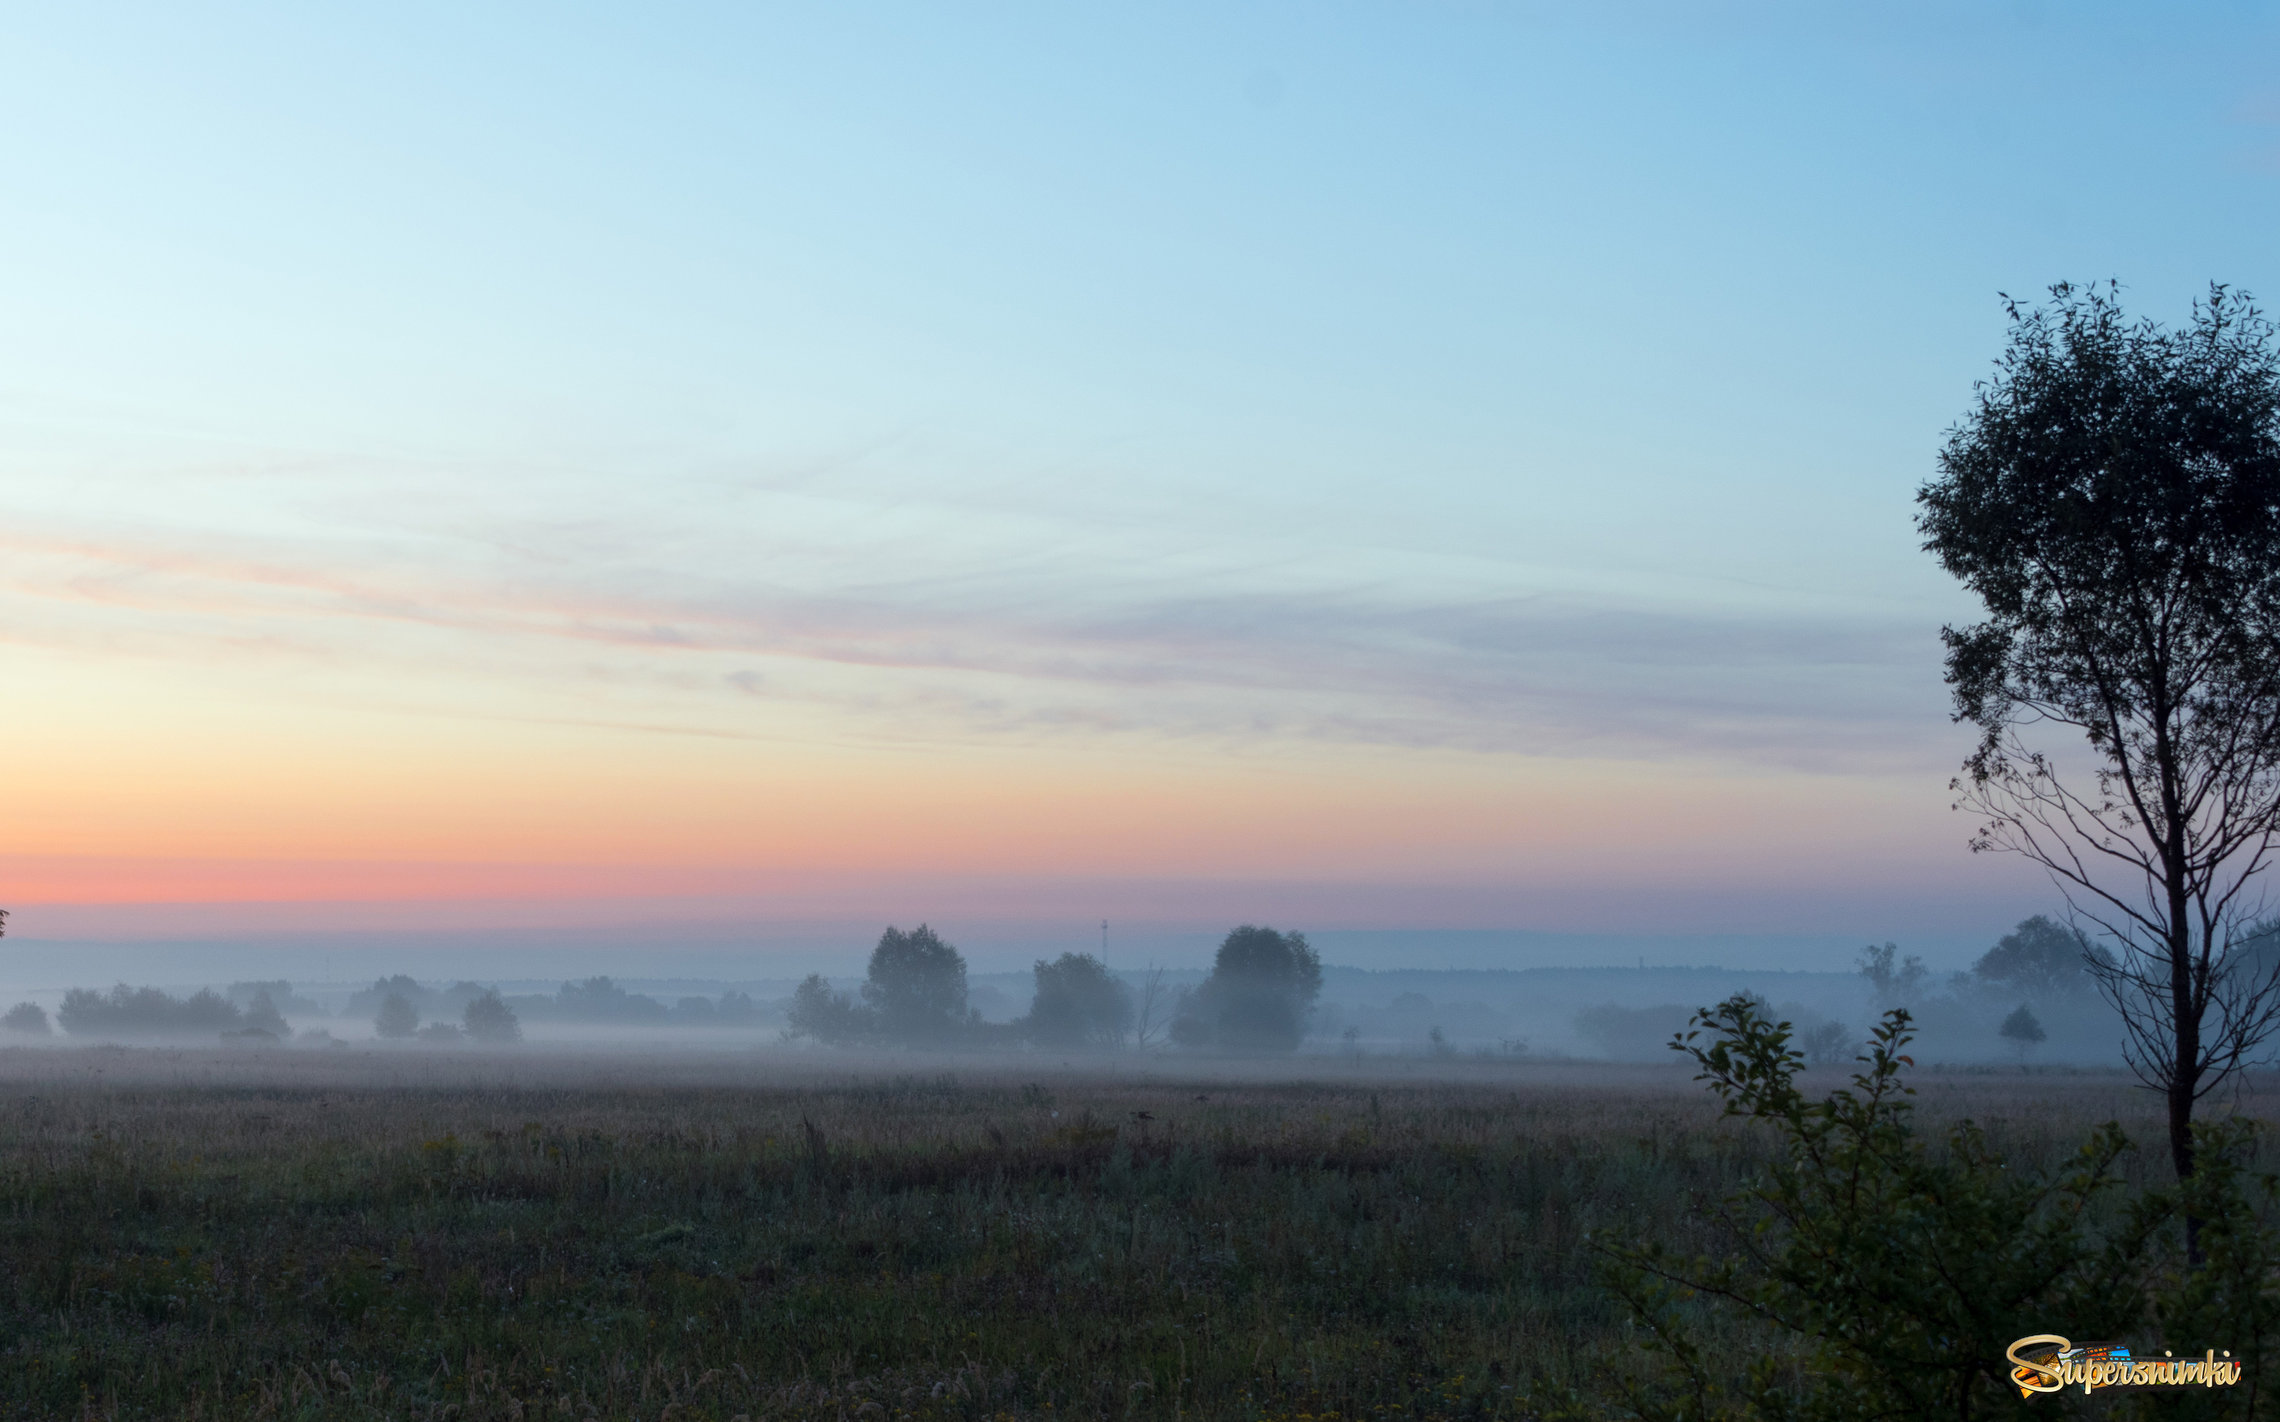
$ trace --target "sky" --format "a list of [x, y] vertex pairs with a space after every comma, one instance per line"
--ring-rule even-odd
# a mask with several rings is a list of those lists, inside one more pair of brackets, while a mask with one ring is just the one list
[[1918, 548], [1912, 496], [2005, 338], [2002, 294], [2115, 278], [2132, 310], [2176, 322], [2212, 280], [2280, 297], [2280, 12], [2270, 5], [554, 5], [0, 7], [0, 821], [0, 889], [12, 940], [310, 943], [343, 934], [723, 943], [760, 957], [923, 918], [980, 944], [1268, 922], [1324, 933], [1454, 932], [1812, 946], [1891, 937], [1959, 953], [2057, 900], [2023, 865], [1972, 855], [1946, 786], [1969, 741], [1949, 720], [1937, 632], [1975, 609]]

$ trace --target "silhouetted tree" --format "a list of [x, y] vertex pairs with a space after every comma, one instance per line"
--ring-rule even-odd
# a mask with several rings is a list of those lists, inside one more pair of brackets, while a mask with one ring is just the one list
[[1026, 1035], [1041, 1045], [1067, 1049], [1120, 1047], [1135, 1018], [1132, 989], [1111, 974], [1101, 959], [1089, 954], [1065, 953], [1055, 961], [1038, 960], [1034, 966], [1035, 995], [1024, 1026]]
[[579, 983], [564, 983], [557, 996], [558, 1011], [564, 1019], [597, 1022], [664, 1022], [672, 1015], [666, 1005], [646, 995], [629, 993], [607, 976], [596, 976]]
[[199, 1035], [234, 1030], [241, 1025], [242, 1015], [236, 1006], [207, 988], [184, 999], [174, 998], [155, 988], [132, 989], [120, 983], [108, 994], [77, 988], [67, 991], [56, 1018], [65, 1031], [74, 1035], [167, 1036]]
[[2036, 998], [2088, 990], [2093, 984], [2089, 969], [2099, 952], [2082, 932], [2038, 914], [2021, 922], [1977, 961], [1971, 974], [1986, 985], [2018, 990]]
[[1660, 1057], [1673, 1037], [1688, 1022], [1691, 1010], [1677, 1003], [1631, 1007], [1611, 1003], [1585, 1008], [1572, 1018], [1577, 1032], [1594, 1043], [1605, 1056], [1618, 1060], [1652, 1060]]
[[1928, 981], [1929, 973], [1921, 958], [1913, 954], [1896, 963], [1897, 945], [1888, 941], [1881, 945], [1866, 945], [1857, 959], [1857, 971], [1870, 983], [1879, 1007], [1887, 1009], [1912, 1003], [1920, 996]]
[[924, 923], [907, 933], [891, 926], [885, 931], [871, 956], [861, 995], [875, 1016], [878, 1033], [898, 1042], [940, 1042], [955, 1037], [971, 1027], [973, 1019], [967, 1005], [967, 970], [962, 956]]
[[1843, 1022], [1830, 1019], [1824, 1019], [1800, 1030], [1797, 1041], [1809, 1066], [1837, 1065], [1856, 1056], [1856, 1046]]
[[1292, 1051], [1298, 1046], [1321, 986], [1320, 958], [1301, 935], [1246, 924], [1232, 931], [1218, 949], [1211, 974], [1183, 1000], [1170, 1032], [1184, 1046], [1239, 1051]]
[[[1939, 476], [1918, 491], [1925, 546], [1984, 603], [1987, 621], [1943, 632], [1956, 717], [1982, 734], [1956, 783], [1961, 803], [1984, 817], [1973, 848], [2018, 853], [2044, 868], [2116, 951], [2092, 971], [2125, 1022], [2125, 1054], [2142, 1081], [2166, 1095], [2171, 1159], [2181, 1178], [2193, 1170], [2193, 1108], [2280, 1025], [2276, 978], [2227, 971], [2280, 828], [2280, 365], [2270, 325], [2246, 299], [2214, 286], [2183, 332], [2125, 318], [2115, 291], [2056, 286], [2046, 308], [2011, 307], [2010, 345], [1939, 456]], [[2086, 769], [2036, 733], [2076, 732]]]
[[418, 1013], [409, 1000], [400, 993], [390, 992], [383, 999], [374, 1020], [374, 1029], [377, 1036], [392, 1039], [409, 1039], [416, 1033], [419, 1025]]
[[789, 1039], [808, 1037], [827, 1045], [843, 1045], [860, 1039], [874, 1031], [875, 1015], [848, 995], [833, 990], [821, 974], [811, 974], [799, 984], [787, 1009], [785, 1035]]
[[1157, 1044], [1168, 1029], [1173, 1001], [1171, 992], [1165, 981], [1165, 969], [1152, 964], [1142, 973], [1133, 1028], [1133, 1046], [1142, 1052]]
[[2000, 1036], [2013, 1045], [2023, 1059], [2028, 1050], [2046, 1039], [2046, 1031], [2027, 1005], [2023, 1003], [2004, 1019], [1997, 1031]]
[[390, 994], [401, 996], [417, 1012], [426, 1010], [434, 994], [407, 975], [399, 974], [377, 980], [371, 987], [352, 994], [344, 1010], [344, 1015], [359, 1015], [376, 1012]]
[[300, 1016], [323, 1015], [324, 1009], [316, 1001], [294, 993], [289, 979], [232, 982], [223, 994], [243, 1009], [249, 1009], [257, 993], [267, 992], [275, 1009], [281, 1014]]
[[463, 1023], [466, 1034], [473, 1040], [489, 1045], [510, 1044], [521, 1040], [519, 1022], [515, 1013], [493, 989], [470, 1001], [463, 1010]]
[[45, 1036], [52, 1034], [48, 1015], [44, 1009], [36, 1003], [26, 1001], [16, 1004], [0, 1017], [0, 1030], [22, 1035]]
[[249, 1006], [244, 1010], [243, 1027], [269, 1032], [281, 1040], [290, 1035], [290, 1028], [266, 989], [256, 992]]

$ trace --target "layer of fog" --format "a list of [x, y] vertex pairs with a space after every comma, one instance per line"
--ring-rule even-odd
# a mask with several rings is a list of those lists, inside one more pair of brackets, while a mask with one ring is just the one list
[[[1326, 965], [1320, 994], [1289, 1067], [1312, 1073], [1339, 1062], [1623, 1062], [1679, 1065], [1668, 1044], [1697, 1008], [1747, 992], [1791, 1023], [1817, 1065], [1848, 1062], [1890, 996], [1860, 972], [1782, 972], [1696, 967], [1374, 971]], [[495, 991], [518, 1020], [521, 1041], [509, 1050], [548, 1055], [763, 1053], [838, 1068], [862, 1061], [913, 1062], [917, 1054], [894, 1048], [857, 1050], [786, 1040], [794, 980], [596, 979], [577, 980], [429, 981], [414, 984], [421, 1037], [383, 1041], [373, 1025], [384, 984], [272, 981], [204, 985], [238, 1014], [218, 1030], [60, 1029], [61, 991], [24, 994], [45, 1020], [44, 1031], [0, 1031], [0, 1047], [67, 1049], [102, 1044], [278, 1050], [382, 1051], [400, 1056], [484, 1050], [456, 1027], [469, 1000]], [[1958, 974], [1937, 985], [1920, 973], [1908, 992], [1922, 1061], [1978, 1065], [2115, 1066], [2119, 1033], [2110, 1009], [2081, 983], [2039, 994]], [[1156, 1067], [1208, 1057], [1155, 1040], [1146, 1047], [1082, 1051], [1021, 1045], [1008, 1033], [977, 1052], [939, 1054], [950, 1060], [1005, 1059]], [[985, 1024], [1016, 1025], [1031, 1008], [1030, 973], [973, 973], [967, 1001]], [[283, 1026], [266, 1034], [248, 1029], [256, 996], [266, 996]], [[1202, 970], [1164, 971], [1159, 991], [1170, 997], [1201, 982]], [[2027, 1006], [2042, 1037], [2031, 1041], [2002, 1027]], [[1116, 975], [1140, 990], [1145, 974], [1126, 969]], [[860, 980], [842, 977], [830, 985], [852, 993]]]

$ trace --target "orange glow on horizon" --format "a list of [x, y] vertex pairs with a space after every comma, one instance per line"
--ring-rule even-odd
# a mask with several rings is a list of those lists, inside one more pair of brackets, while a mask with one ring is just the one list
[[315, 701], [298, 671], [283, 690], [241, 661], [218, 669], [18, 651], [18, 696], [0, 714], [0, 771], [20, 812], [0, 825], [0, 904], [53, 905], [681, 902], [689, 906], [860, 902], [897, 885], [978, 885], [973, 894], [1011, 907], [1055, 882], [1315, 885], [1350, 896], [1373, 884], [1508, 894], [1539, 886], [1622, 898], [1647, 878], [1656, 889], [1890, 882], [1956, 859], [1961, 833], [1940, 799], [1911, 782], [1738, 767], [1298, 741], [1234, 747], [1139, 735], [1038, 736], [1022, 741], [857, 738], [812, 715], [734, 735], [675, 731], [664, 717], [520, 700], [450, 703], [344, 679]]

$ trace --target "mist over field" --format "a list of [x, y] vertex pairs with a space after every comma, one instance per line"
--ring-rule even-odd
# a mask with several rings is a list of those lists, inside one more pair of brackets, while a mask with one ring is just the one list
[[[548, 1056], [654, 1052], [751, 1054], [756, 1068], [905, 1070], [911, 1053], [1013, 1069], [1022, 1061], [1155, 1071], [1242, 1058], [1172, 1043], [1161, 1029], [1210, 973], [1205, 966], [1109, 969], [1130, 994], [1156, 981], [1156, 1036], [1148, 1042], [1126, 1028], [1110, 1040], [1042, 1044], [1023, 1035], [1038, 992], [1033, 971], [964, 971], [961, 1009], [991, 1031], [970, 1041], [827, 1043], [798, 1039], [791, 1016], [800, 976], [540, 976], [529, 971], [544, 952], [523, 947], [512, 955], [521, 977], [386, 973], [351, 981], [233, 978], [164, 981], [154, 989], [169, 1003], [214, 999], [213, 1021], [168, 1020], [165, 1014], [61, 1017], [69, 988], [23, 980], [0, 982], [0, 998], [35, 1005], [55, 1024], [48, 1031], [0, 1031], [0, 1046], [51, 1047], [143, 1044], [406, 1051], [481, 1050], [481, 1043], [449, 1035], [473, 999], [495, 992], [518, 1022], [513, 1050]], [[1697, 1010], [1742, 992], [1759, 998], [1813, 1042], [1814, 1065], [1848, 1062], [1881, 1010], [1905, 1004], [1915, 1011], [1925, 1053], [1954, 1064], [2119, 1066], [2113, 1013], [2080, 975], [2027, 984], [1960, 969], [1936, 979], [1926, 968], [1902, 995], [1883, 989], [1857, 964], [1848, 971], [1645, 964], [1643, 950], [1633, 965], [1477, 969], [1322, 966], [1320, 987], [1288, 1052], [1253, 1055], [1247, 1071], [1292, 1076], [1369, 1061], [1617, 1061], [1676, 1065], [1669, 1046]], [[391, 990], [398, 991], [438, 1040], [393, 1042], [375, 1035], [374, 1017]], [[2025, 1047], [2000, 1036], [2003, 1017], [2030, 1002], [2047, 1036]], [[204, 959], [173, 948], [122, 956], [116, 966], [171, 968]], [[242, 1039], [259, 995], [275, 1042]], [[1347, 935], [1391, 958], [1400, 957], [1400, 935]], [[852, 995], [865, 979], [842, 963], [822, 981]], [[385, 951], [365, 948], [339, 956], [385, 964]], [[1415, 945], [1446, 950], [1450, 934]], [[112, 991], [90, 978], [71, 987]], [[1754, 944], [1774, 956], [1797, 948]]]

